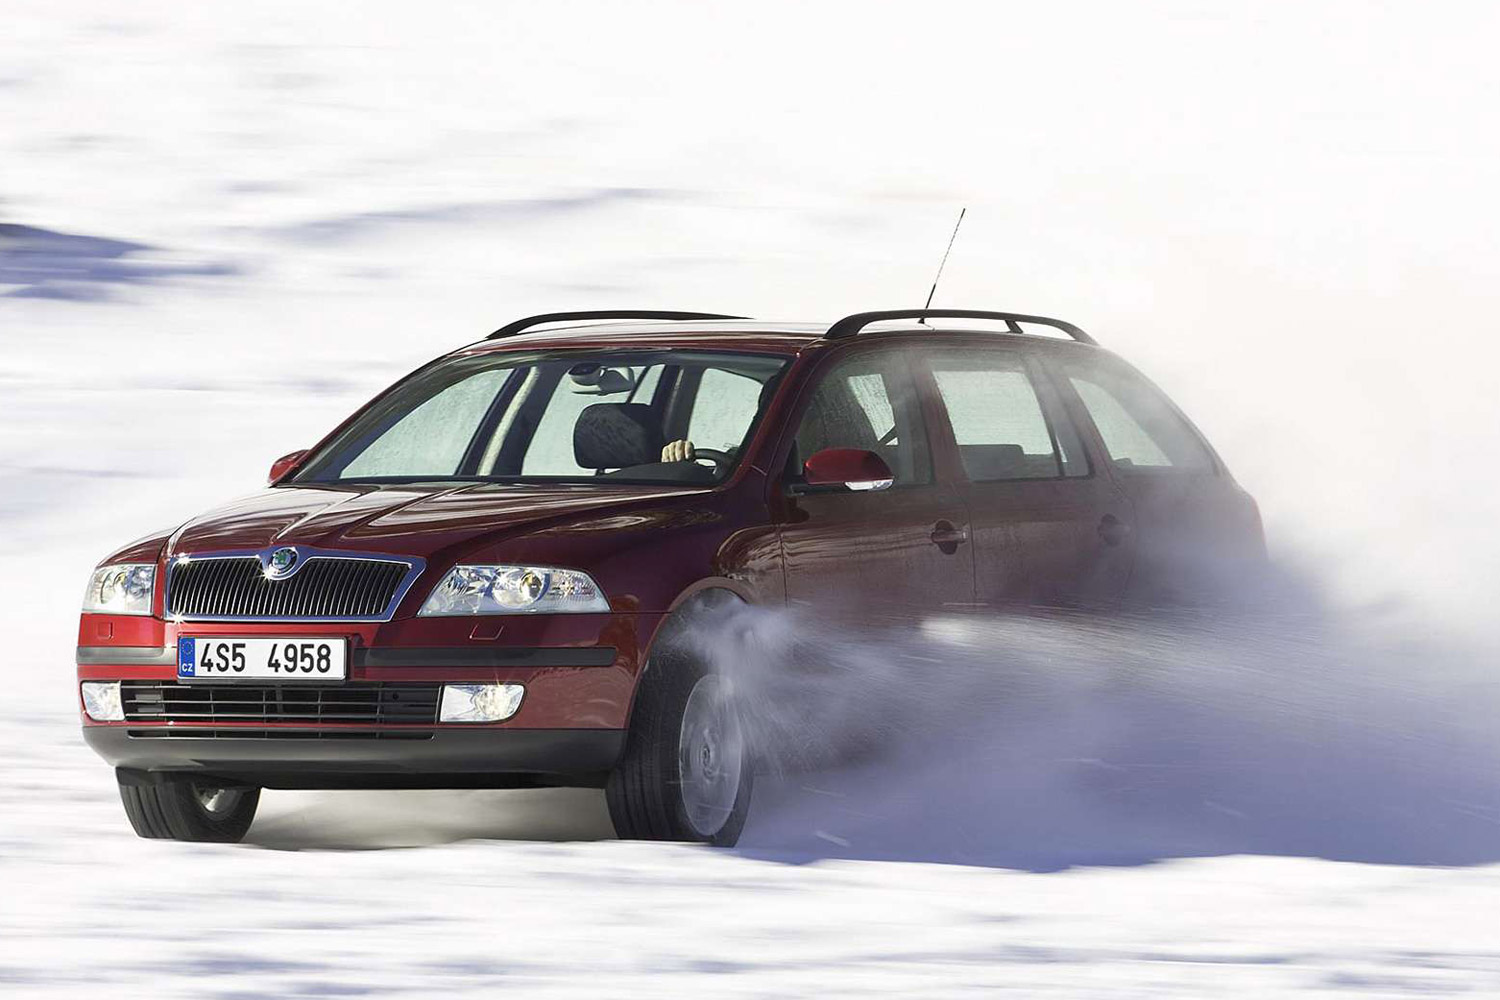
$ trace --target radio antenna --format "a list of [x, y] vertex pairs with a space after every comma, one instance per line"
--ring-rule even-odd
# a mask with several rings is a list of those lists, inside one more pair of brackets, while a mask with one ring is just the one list
[[[942, 258], [924, 306], [924, 310], [930, 308], [937, 287], [958, 232], [966, 213], [966, 206], [961, 211]], [[917, 322], [922, 325], [928, 325], [924, 317]]]

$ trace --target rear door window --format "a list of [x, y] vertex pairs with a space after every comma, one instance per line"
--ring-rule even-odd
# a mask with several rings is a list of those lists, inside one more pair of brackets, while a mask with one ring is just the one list
[[944, 351], [931, 357], [930, 367], [949, 420], [965, 474], [971, 482], [1057, 478], [1087, 475], [1089, 470], [1080, 440], [1070, 422], [1052, 406], [1049, 414], [1023, 356], [1013, 351]]
[[1121, 470], [1169, 470], [1211, 472], [1216, 468], [1211, 454], [1198, 436], [1164, 396], [1142, 377], [1122, 367], [1084, 362], [1065, 362], [1062, 366], [1065, 376], [1093, 420], [1112, 463]]

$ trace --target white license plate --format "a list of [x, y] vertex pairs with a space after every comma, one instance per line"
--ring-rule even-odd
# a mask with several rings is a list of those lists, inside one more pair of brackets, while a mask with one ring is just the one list
[[178, 679], [194, 681], [205, 680], [226, 681], [249, 680], [319, 681], [342, 680], [346, 678], [347, 640], [340, 639], [215, 637], [180, 637], [178, 643]]

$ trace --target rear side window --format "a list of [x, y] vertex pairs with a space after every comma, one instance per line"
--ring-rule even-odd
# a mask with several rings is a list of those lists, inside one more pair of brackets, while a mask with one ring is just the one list
[[1162, 470], [1167, 469], [1204, 472], [1214, 471], [1215, 465], [1210, 453], [1189, 425], [1178, 415], [1165, 397], [1145, 380], [1125, 369], [1075, 363], [1064, 365], [1064, 372], [1096, 426], [1111, 461], [1120, 469]]
[[1088, 467], [1079, 438], [1065, 417], [1050, 418], [1023, 359], [1019, 354], [986, 351], [937, 354], [929, 363], [949, 420], [967, 478], [974, 482], [1027, 479], [1042, 479], [1088, 475]]
[[796, 469], [813, 454], [827, 448], [855, 448], [876, 452], [892, 470], [896, 486], [931, 482], [931, 464], [926, 434], [912, 378], [903, 355], [895, 352], [881, 352], [840, 363], [817, 383], [796, 434]]

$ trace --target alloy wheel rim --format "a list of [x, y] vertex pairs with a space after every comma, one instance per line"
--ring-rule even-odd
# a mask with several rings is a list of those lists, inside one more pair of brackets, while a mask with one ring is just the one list
[[724, 827], [734, 809], [739, 793], [745, 750], [740, 722], [730, 703], [727, 686], [720, 677], [709, 675], [699, 679], [690, 694], [684, 710], [678, 750], [680, 790], [686, 816], [694, 831], [702, 837], [711, 837]]
[[201, 809], [208, 815], [215, 818], [220, 818], [232, 812], [243, 798], [243, 789], [195, 784], [192, 789], [194, 797]]

